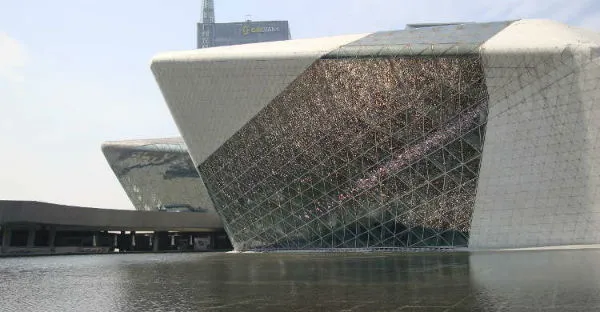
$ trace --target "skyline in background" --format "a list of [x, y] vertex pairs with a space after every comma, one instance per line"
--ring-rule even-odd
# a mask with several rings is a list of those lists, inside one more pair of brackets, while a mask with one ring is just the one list
[[[134, 209], [101, 152], [100, 145], [105, 141], [180, 136], [149, 67], [151, 56], [163, 51], [196, 49], [196, 24], [201, 18], [201, 0], [182, 0], [170, 3], [156, 0], [119, 2], [111, 0], [82, 2], [61, 0], [35, 3], [13, 0], [0, 0], [0, 139], [2, 172], [0, 176], [0, 199], [36, 200], [64, 204], [120, 209]], [[564, 1], [480, 1], [474, 4], [464, 1], [449, 2], [376, 0], [284, 1], [262, 0], [251, 1], [215, 0], [216, 21], [220, 23], [247, 20], [249, 14], [251, 20], [288, 20], [293, 39], [371, 32], [404, 28], [406, 24], [430, 22], [480, 22], [532, 18], [547, 18], [600, 31], [600, 5], [592, 0]]]

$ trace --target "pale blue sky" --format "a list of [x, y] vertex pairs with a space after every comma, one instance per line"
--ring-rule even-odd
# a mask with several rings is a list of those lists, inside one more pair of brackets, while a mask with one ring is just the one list
[[[177, 136], [178, 132], [149, 69], [149, 59], [160, 51], [194, 49], [196, 43], [195, 24], [201, 17], [201, 0], [127, 0], [0, 0], [0, 199], [26, 199], [109, 208], [132, 209], [131, 205], [100, 151], [102, 141], [112, 140]], [[600, 31], [600, 5], [597, 0], [547, 1], [490, 0], [478, 1], [324, 0], [280, 1], [270, 0], [215, 0], [217, 22], [240, 21], [250, 14], [253, 20], [289, 20], [293, 38], [301, 38], [400, 29], [407, 23], [455, 21], [485, 21], [527, 18], [548, 18]]]

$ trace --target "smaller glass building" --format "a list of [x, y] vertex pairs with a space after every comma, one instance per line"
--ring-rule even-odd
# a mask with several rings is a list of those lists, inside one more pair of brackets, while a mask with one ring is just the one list
[[192, 162], [182, 138], [165, 138], [161, 139], [136, 140], [107, 142], [102, 145], [102, 150], [109, 164], [134, 206], [138, 210], [155, 210], [175, 212], [180, 211], [215, 213], [211, 202], [200, 177]]

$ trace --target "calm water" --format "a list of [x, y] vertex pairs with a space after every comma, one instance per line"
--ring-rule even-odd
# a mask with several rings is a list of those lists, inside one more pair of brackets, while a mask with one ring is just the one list
[[554, 251], [457, 254], [230, 254], [219, 253], [98, 255], [0, 259], [0, 311], [596, 311], [600, 310], [600, 250], [580, 250], [576, 251]]

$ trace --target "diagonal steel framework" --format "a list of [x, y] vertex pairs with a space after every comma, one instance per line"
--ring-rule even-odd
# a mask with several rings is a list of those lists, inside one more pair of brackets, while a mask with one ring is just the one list
[[198, 168], [237, 249], [268, 248], [288, 248], [292, 249], [449, 246], [466, 246], [476, 190], [487, 112], [487, 95], [480, 58], [473, 56], [458, 57], [386, 57], [367, 59], [325, 59], [319, 60]]

